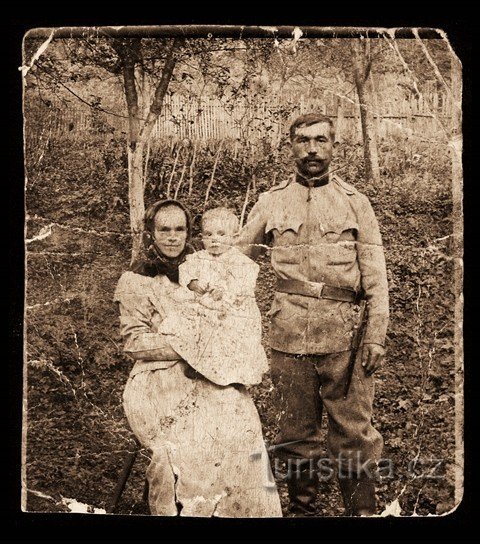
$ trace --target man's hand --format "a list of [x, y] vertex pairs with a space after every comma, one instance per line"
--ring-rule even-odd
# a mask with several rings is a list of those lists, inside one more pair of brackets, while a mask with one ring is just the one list
[[371, 376], [374, 372], [380, 368], [383, 362], [385, 354], [385, 350], [383, 346], [376, 344], [371, 343], [369, 344], [364, 344], [362, 352], [362, 365], [364, 369], [366, 376]]

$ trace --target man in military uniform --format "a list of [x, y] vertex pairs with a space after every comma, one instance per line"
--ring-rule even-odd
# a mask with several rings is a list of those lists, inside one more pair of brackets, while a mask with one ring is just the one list
[[[295, 472], [287, 479], [292, 514], [313, 515], [318, 487], [318, 467], [321, 454], [320, 429], [323, 407], [328, 415], [327, 451], [335, 464], [347, 515], [372, 515], [376, 512], [374, 471], [383, 447], [383, 439], [371, 423], [374, 392], [373, 374], [384, 358], [384, 345], [388, 321], [388, 290], [384, 253], [378, 225], [369, 200], [355, 188], [329, 172], [334, 144], [333, 121], [321, 114], [307, 114], [296, 119], [290, 129], [291, 146], [297, 169], [293, 177], [260, 196], [240, 234], [238, 245], [254, 259], [266, 245], [271, 245], [271, 263], [277, 279], [276, 290], [270, 313], [271, 374], [278, 398], [279, 432], [276, 441], [276, 453], [280, 459], [296, 464]], [[368, 309], [362, 345], [352, 371], [351, 358], [352, 344], [359, 327], [360, 301], [363, 297]]]

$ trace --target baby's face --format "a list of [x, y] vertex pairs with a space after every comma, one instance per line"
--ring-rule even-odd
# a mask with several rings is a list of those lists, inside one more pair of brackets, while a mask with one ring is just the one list
[[212, 255], [220, 255], [229, 249], [233, 244], [233, 236], [234, 234], [232, 226], [229, 222], [218, 218], [212, 218], [203, 223], [202, 236], [204, 248]]

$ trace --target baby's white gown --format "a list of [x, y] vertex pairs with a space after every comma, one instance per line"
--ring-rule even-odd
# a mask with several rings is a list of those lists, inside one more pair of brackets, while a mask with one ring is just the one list
[[[203, 250], [188, 256], [179, 269], [180, 283], [184, 288], [176, 290], [176, 296], [167, 312], [168, 317], [161, 324], [160, 332], [169, 335], [169, 342], [173, 349], [196, 370], [215, 383], [221, 385], [240, 383], [248, 385], [260, 383], [263, 375], [268, 368], [267, 358], [261, 342], [261, 315], [255, 300], [254, 288], [260, 267], [234, 247], [220, 255], [214, 256]], [[215, 301], [209, 293], [200, 297], [186, 288], [192, 279], [210, 287], [223, 290], [224, 295], [220, 301]]]

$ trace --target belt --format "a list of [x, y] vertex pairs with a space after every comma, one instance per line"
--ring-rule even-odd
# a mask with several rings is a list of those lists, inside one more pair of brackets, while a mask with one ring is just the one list
[[316, 298], [322, 298], [340, 301], [356, 303], [360, 301], [362, 293], [352, 289], [330, 286], [323, 283], [288, 279], [277, 278], [276, 291], [285, 293], [294, 294]]

